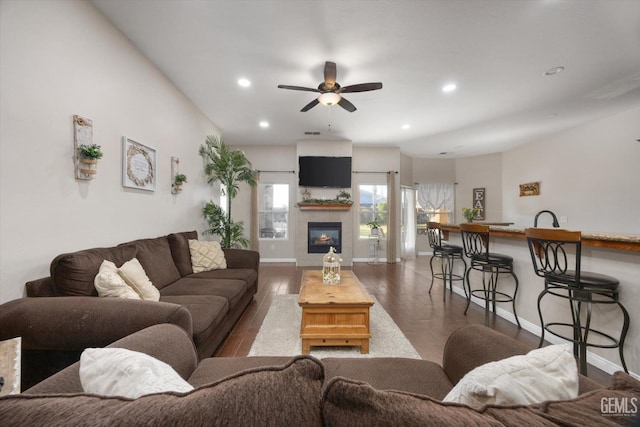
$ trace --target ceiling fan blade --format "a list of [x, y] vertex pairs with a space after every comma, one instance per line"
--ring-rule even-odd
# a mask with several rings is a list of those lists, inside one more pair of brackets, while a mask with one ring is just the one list
[[352, 112], [356, 111], [356, 107], [349, 101], [342, 97], [338, 103], [338, 104], [346, 110], [350, 112]]
[[278, 85], [278, 88], [285, 89], [303, 91], [315, 92], [319, 93], [320, 92], [318, 89], [314, 88], [310, 88], [297, 86], [285, 85]]
[[325, 88], [328, 90], [332, 90], [335, 84], [336, 80], [337, 73], [336, 68], [336, 63], [328, 61], [325, 63], [324, 74], [324, 78]]
[[319, 103], [318, 99], [315, 99], [312, 101], [300, 110], [301, 112], [305, 112], [309, 110], [315, 106], [319, 104]]
[[383, 85], [379, 82], [374, 83], [369, 83], [357, 84], [343, 87], [336, 92], [340, 93], [349, 93], [369, 91], [382, 89]]

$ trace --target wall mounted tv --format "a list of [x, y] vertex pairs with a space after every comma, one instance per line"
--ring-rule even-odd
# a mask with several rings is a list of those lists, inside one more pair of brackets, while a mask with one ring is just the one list
[[305, 187], [351, 188], [352, 157], [333, 157], [311, 156], [299, 156], [299, 186]]

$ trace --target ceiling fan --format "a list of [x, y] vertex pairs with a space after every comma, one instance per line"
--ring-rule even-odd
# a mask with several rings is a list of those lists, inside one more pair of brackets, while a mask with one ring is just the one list
[[316, 92], [321, 94], [319, 96], [301, 109], [301, 112], [306, 112], [321, 102], [324, 105], [331, 106], [337, 104], [346, 110], [352, 112], [356, 111], [356, 107], [349, 101], [342, 97], [342, 93], [351, 93], [378, 90], [382, 88], [382, 82], [358, 84], [342, 87], [336, 82], [336, 63], [327, 61], [324, 68], [324, 81], [320, 83], [317, 89], [297, 86], [285, 85], [278, 85], [278, 88], [303, 91]]

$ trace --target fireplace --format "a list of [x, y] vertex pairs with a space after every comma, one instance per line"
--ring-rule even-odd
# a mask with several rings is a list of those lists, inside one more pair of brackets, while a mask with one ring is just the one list
[[341, 243], [342, 239], [342, 222], [308, 222], [308, 253], [327, 253], [330, 247], [333, 247], [337, 253], [342, 253], [342, 247]]

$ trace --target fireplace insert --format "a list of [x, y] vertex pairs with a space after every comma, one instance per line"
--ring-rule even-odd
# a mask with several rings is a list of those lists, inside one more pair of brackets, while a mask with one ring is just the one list
[[329, 247], [334, 247], [336, 253], [341, 253], [342, 229], [342, 224], [339, 222], [308, 222], [308, 253], [325, 253], [329, 251]]

